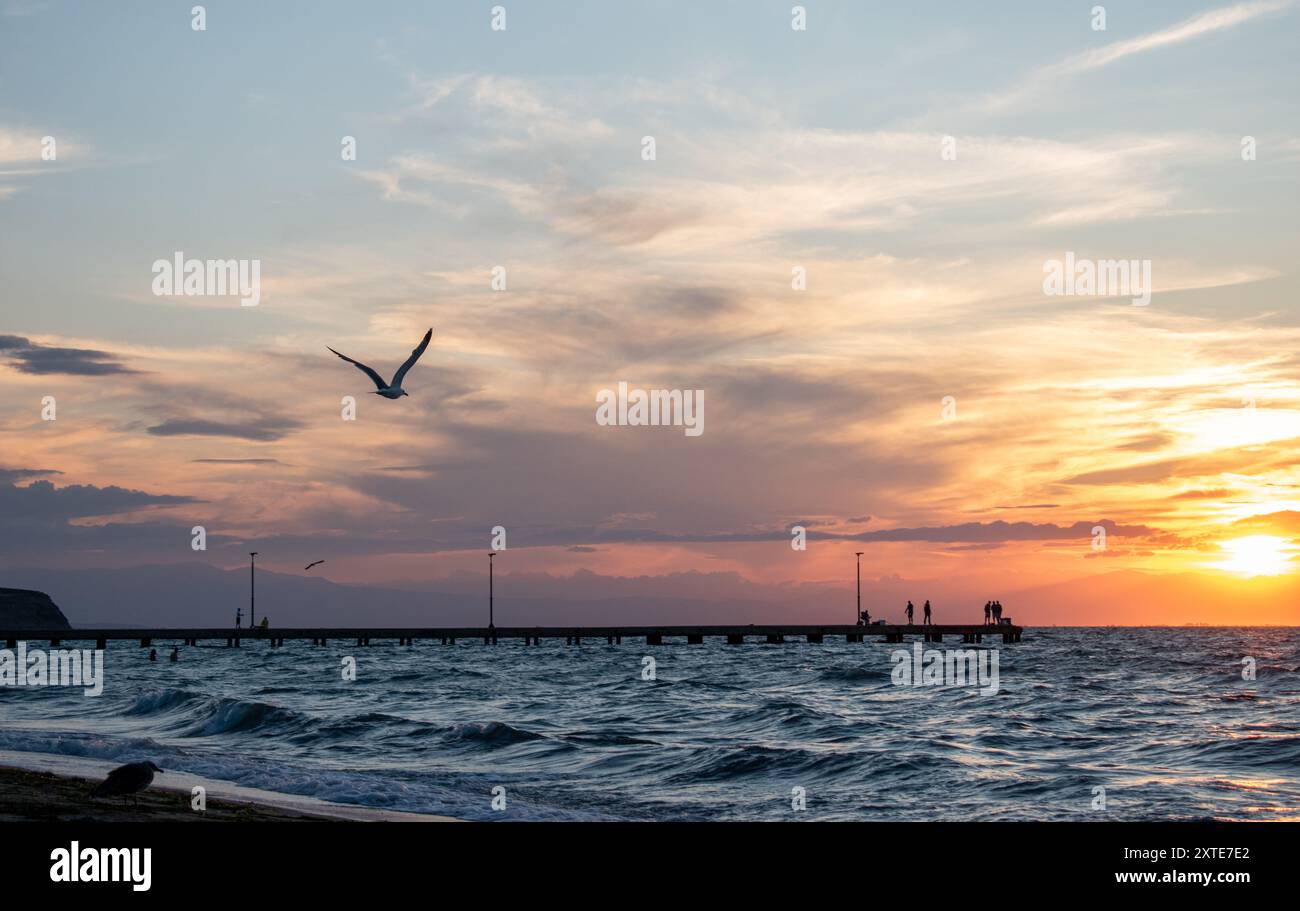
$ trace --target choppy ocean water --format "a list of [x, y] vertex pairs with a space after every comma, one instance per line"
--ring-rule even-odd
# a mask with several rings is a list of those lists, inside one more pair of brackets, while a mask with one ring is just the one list
[[[182, 648], [179, 664], [166, 661], [172, 643], [159, 643], [157, 664], [133, 643], [109, 643], [104, 695], [89, 699], [79, 689], [0, 687], [0, 750], [154, 761], [166, 769], [345, 803], [479, 819], [896, 820], [1300, 819], [1300, 629], [1027, 629], [1022, 643], [982, 645], [999, 651], [999, 692], [989, 696], [972, 687], [903, 687], [891, 682], [893, 644], [646, 645], [481, 643], [317, 647], [293, 640], [274, 650], [264, 641]], [[357, 681], [343, 681], [340, 666], [347, 655], [357, 658]], [[506, 810], [492, 809], [493, 788], [505, 787]], [[655, 659], [655, 680], [643, 680], [645, 655]], [[1245, 657], [1254, 658], [1256, 680], [1241, 677]], [[1105, 810], [1097, 809], [1098, 787], [1105, 788]], [[807, 809], [792, 808], [798, 787]]]

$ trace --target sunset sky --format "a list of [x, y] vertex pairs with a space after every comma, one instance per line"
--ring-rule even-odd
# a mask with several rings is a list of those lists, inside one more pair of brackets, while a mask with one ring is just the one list
[[[807, 31], [791, 29], [791, 2], [509, 2], [505, 31], [491, 30], [491, 3], [207, 3], [206, 31], [191, 29], [190, 3], [0, 2], [0, 570], [31, 566], [94, 568], [196, 561], [235, 568], [257, 549], [266, 568], [297, 573], [312, 559], [335, 582], [430, 582], [482, 567], [493, 525], [509, 533], [498, 573], [612, 576], [691, 575], [693, 590], [736, 593], [748, 586], [851, 585], [857, 549], [865, 580], [977, 601], [1029, 587], [1096, 584], [1122, 570], [1180, 579], [1193, 572], [1226, 593], [1294, 582], [1300, 545], [1300, 313], [1297, 309], [1300, 181], [1299, 11], [1295, 2], [1113, 2], [1099, 31], [1087, 3], [909, 4], [807, 3]], [[151, 265], [174, 256], [261, 260], [261, 305], [242, 308], [234, 297], [155, 297]], [[705, 391], [705, 432], [596, 424], [596, 393], [618, 385]], [[1153, 298], [1045, 295], [1044, 263], [1074, 257], [1151, 261]], [[371, 395], [367, 378], [326, 351], [327, 344], [390, 374], [430, 326], [434, 340], [395, 403]], [[1231, 620], [1300, 623], [1300, 606], [1261, 599]], [[1137, 605], [1114, 604], [1112, 622], [1138, 622]], [[1158, 618], [1189, 620], [1172, 593]], [[809, 528], [807, 551], [790, 548], [792, 525]], [[358, 420], [340, 419], [342, 396], [358, 397]], [[192, 526], [207, 528], [208, 551], [191, 551]], [[1041, 603], [1017, 613], [1067, 623]], [[356, 161], [341, 159], [342, 137], [356, 137]], [[491, 289], [494, 266], [506, 269], [508, 290]], [[57, 140], [57, 161], [42, 160], [44, 136]], [[45, 396], [57, 401], [57, 420], [41, 419]]]

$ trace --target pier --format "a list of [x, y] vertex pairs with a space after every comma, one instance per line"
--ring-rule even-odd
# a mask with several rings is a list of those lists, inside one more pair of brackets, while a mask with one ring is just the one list
[[195, 646], [201, 641], [223, 643], [231, 648], [261, 642], [280, 648], [288, 641], [304, 640], [315, 646], [338, 645], [370, 646], [373, 642], [392, 642], [403, 647], [424, 643], [450, 645], [465, 641], [496, 645], [502, 640], [521, 640], [526, 645], [541, 645], [544, 640], [563, 640], [567, 646], [604, 641], [608, 644], [639, 643], [656, 646], [672, 644], [699, 645], [710, 639], [732, 645], [800, 642], [819, 644], [842, 637], [848, 643], [880, 642], [901, 644], [908, 636], [935, 643], [947, 641], [975, 644], [1000, 637], [1002, 643], [1020, 642], [1023, 627], [1012, 625], [877, 625], [866, 626], [846, 625], [775, 625], [543, 627], [382, 628], [370, 627], [255, 629], [215, 628], [139, 628], [40, 630], [2, 630], [0, 634], [8, 648], [15, 648], [18, 641], [47, 642], [53, 649], [68, 643], [94, 642], [97, 648], [105, 648], [108, 641], [137, 641], [141, 647], [180, 645]]

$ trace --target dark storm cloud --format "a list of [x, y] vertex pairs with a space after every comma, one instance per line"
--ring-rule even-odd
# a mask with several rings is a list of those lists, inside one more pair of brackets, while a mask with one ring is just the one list
[[73, 375], [92, 376], [116, 374], [134, 374], [138, 372], [125, 366], [111, 353], [95, 350], [38, 345], [23, 337], [8, 335], [0, 335], [0, 356], [4, 356], [12, 367], [20, 372], [35, 375]]

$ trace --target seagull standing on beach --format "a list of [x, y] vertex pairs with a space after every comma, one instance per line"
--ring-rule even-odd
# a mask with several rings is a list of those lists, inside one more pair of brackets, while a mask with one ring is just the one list
[[164, 771], [149, 760], [127, 764], [111, 771], [106, 779], [91, 792], [91, 797], [131, 796], [134, 800], [134, 795], [144, 790], [152, 783], [155, 773]]
[[386, 382], [380, 374], [370, 367], [362, 363], [344, 355], [332, 348], [326, 348], [343, 360], [349, 362], [368, 375], [378, 388], [375, 393], [389, 399], [396, 399], [409, 394], [401, 388], [402, 381], [409, 370], [425, 351], [430, 342], [433, 331], [431, 327], [426, 333], [421, 342], [412, 352], [410, 356], [395, 373], [391, 383]]

